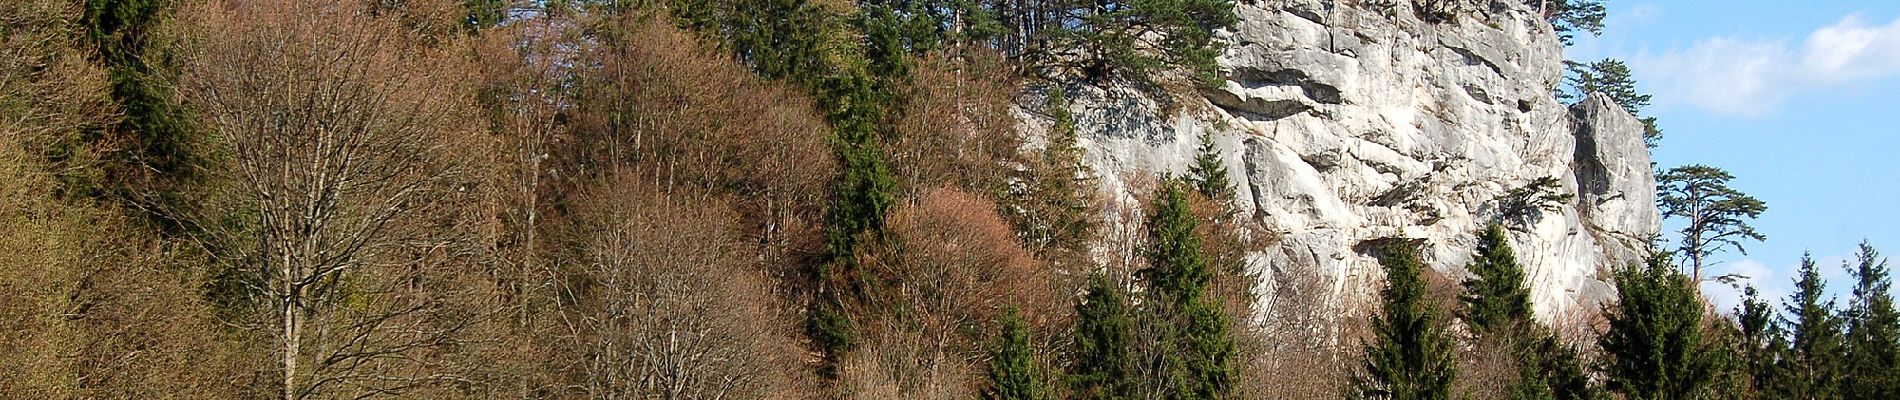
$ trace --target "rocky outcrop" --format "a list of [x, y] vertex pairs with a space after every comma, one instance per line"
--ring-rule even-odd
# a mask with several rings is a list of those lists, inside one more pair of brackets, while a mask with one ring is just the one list
[[1271, 277], [1271, 271], [1317, 271], [1330, 277], [1338, 305], [1352, 305], [1375, 296], [1381, 271], [1370, 252], [1371, 244], [1392, 238], [1417, 238], [1426, 243], [1422, 256], [1438, 271], [1462, 278], [1479, 227], [1497, 215], [1497, 196], [1541, 177], [1556, 177], [1575, 199], [1512, 231], [1515, 246], [1527, 270], [1537, 313], [1548, 318], [1609, 297], [1607, 267], [1635, 260], [1645, 239], [1658, 229], [1653, 180], [1640, 122], [1605, 99], [1595, 96], [1571, 108], [1553, 99], [1552, 89], [1561, 76], [1561, 47], [1542, 19], [1511, 0], [1451, 22], [1428, 23], [1412, 16], [1406, 2], [1380, 8], [1347, 1], [1265, 0], [1237, 4], [1240, 25], [1223, 37], [1231, 44], [1221, 60], [1229, 78], [1220, 88], [1173, 96], [1168, 108], [1146, 93], [1123, 87], [1069, 87], [1083, 147], [1104, 191], [1125, 206], [1131, 206], [1157, 173], [1183, 173], [1203, 138], [1213, 141], [1235, 179], [1238, 207], [1279, 241], [1256, 257], [1252, 267]]

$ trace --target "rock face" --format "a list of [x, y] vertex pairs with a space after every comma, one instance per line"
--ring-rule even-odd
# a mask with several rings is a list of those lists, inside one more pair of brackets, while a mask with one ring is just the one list
[[1239, 28], [1224, 35], [1230, 46], [1221, 60], [1229, 78], [1221, 88], [1173, 97], [1168, 106], [1133, 88], [1080, 85], [1069, 88], [1083, 147], [1104, 191], [1122, 207], [1133, 207], [1158, 173], [1183, 173], [1204, 138], [1213, 141], [1237, 184], [1237, 207], [1279, 239], [1271, 249], [1255, 255], [1251, 266], [1272, 281], [1273, 271], [1316, 271], [1328, 277], [1338, 305], [1362, 304], [1376, 295], [1382, 270], [1370, 252], [1382, 238], [1423, 238], [1422, 257], [1435, 269], [1455, 279], [1464, 276], [1478, 229], [1497, 215], [1497, 196], [1541, 177], [1556, 177], [1574, 199], [1513, 230], [1514, 248], [1525, 265], [1537, 314], [1549, 319], [1614, 296], [1606, 272], [1613, 264], [1634, 262], [1659, 225], [1651, 168], [1639, 121], [1605, 98], [1595, 96], [1568, 108], [1554, 99], [1552, 89], [1561, 77], [1562, 49], [1549, 27], [1532, 11], [1512, 0], [1449, 22], [1429, 23], [1414, 17], [1407, 1], [1385, 7], [1333, 0], [1244, 0], [1238, 4]]

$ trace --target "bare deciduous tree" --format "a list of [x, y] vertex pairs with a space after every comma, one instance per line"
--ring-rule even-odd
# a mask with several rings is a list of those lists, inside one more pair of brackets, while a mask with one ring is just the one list
[[673, 197], [632, 179], [611, 182], [587, 199], [577, 242], [581, 264], [565, 282], [586, 282], [569, 290], [581, 301], [572, 316], [575, 348], [580, 350], [585, 395], [590, 398], [725, 399], [777, 398], [797, 394], [795, 360], [783, 356], [797, 352], [787, 316], [775, 314], [766, 272], [748, 261], [746, 244], [738, 234], [738, 216], [717, 199]]
[[198, 223], [215, 238], [225, 261], [247, 265], [258, 278], [253, 290], [273, 311], [260, 319], [275, 330], [283, 398], [392, 395], [456, 378], [429, 365], [424, 353], [454, 343], [454, 334], [472, 319], [445, 311], [444, 296], [456, 287], [436, 281], [455, 249], [450, 205], [464, 189], [455, 187], [457, 140], [469, 133], [469, 92], [458, 53], [448, 45], [419, 43], [394, 22], [374, 16], [357, 2], [329, 1], [214, 2], [189, 14], [195, 17], [181, 55], [184, 62], [183, 93], [200, 112], [203, 126], [213, 132], [226, 160], [213, 174], [226, 188], [196, 211]]

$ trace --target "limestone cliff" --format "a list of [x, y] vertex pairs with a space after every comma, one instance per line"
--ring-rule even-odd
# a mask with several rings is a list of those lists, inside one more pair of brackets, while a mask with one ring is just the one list
[[1221, 88], [1174, 96], [1170, 106], [1130, 87], [1077, 85], [1069, 89], [1088, 161], [1108, 195], [1127, 208], [1156, 173], [1184, 171], [1205, 134], [1214, 142], [1235, 180], [1239, 208], [1280, 239], [1270, 250], [1256, 255], [1251, 267], [1260, 271], [1307, 270], [1329, 275], [1337, 305], [1359, 303], [1375, 294], [1381, 270], [1369, 251], [1379, 239], [1400, 237], [1424, 239], [1424, 259], [1440, 272], [1462, 278], [1480, 225], [1497, 214], [1497, 196], [1541, 177], [1555, 177], [1574, 199], [1513, 232], [1513, 241], [1528, 277], [1538, 315], [1549, 318], [1611, 296], [1606, 270], [1614, 264], [1633, 262], [1659, 224], [1649, 157], [1642, 140], [1642, 125], [1632, 116], [1600, 96], [1567, 107], [1551, 95], [1561, 76], [1562, 49], [1547, 23], [1516, 1], [1501, 1], [1452, 21], [1428, 22], [1417, 18], [1406, 1], [1382, 6], [1348, 0], [1265, 0], [1238, 3], [1239, 28], [1222, 34], [1229, 46], [1221, 61], [1228, 79]]

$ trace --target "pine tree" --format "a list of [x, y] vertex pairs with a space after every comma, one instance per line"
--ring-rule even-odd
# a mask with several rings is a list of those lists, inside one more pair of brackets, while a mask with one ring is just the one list
[[1603, 21], [1606, 16], [1606, 9], [1599, 0], [1526, 0], [1526, 3], [1538, 8], [1552, 25], [1562, 43], [1566, 45], [1573, 44], [1575, 35], [1579, 32], [1585, 32], [1594, 35], [1600, 35], [1604, 26]]
[[1382, 292], [1383, 300], [1382, 314], [1372, 322], [1374, 342], [1365, 344], [1363, 371], [1352, 378], [1348, 392], [1352, 397], [1367, 399], [1430, 400], [1451, 398], [1451, 384], [1456, 375], [1453, 344], [1446, 331], [1446, 325], [1437, 306], [1428, 299], [1421, 266], [1416, 257], [1416, 250], [1406, 244], [1386, 247], [1380, 260], [1387, 272], [1387, 284]]
[[1567, 76], [1565, 80], [1569, 87], [1568, 91], [1560, 94], [1561, 98], [1568, 101], [1581, 101], [1592, 93], [1602, 93], [1631, 114], [1639, 117], [1639, 121], [1645, 126], [1645, 144], [1651, 148], [1655, 148], [1661, 138], [1661, 131], [1657, 126], [1655, 117], [1642, 117], [1643, 109], [1650, 105], [1652, 99], [1651, 95], [1640, 93], [1636, 88], [1636, 83], [1627, 64], [1619, 60], [1606, 58], [1602, 60], [1589, 63], [1581, 63], [1573, 61], [1565, 61]]
[[1017, 309], [1012, 306], [1000, 320], [1002, 330], [997, 342], [991, 353], [991, 360], [988, 372], [989, 386], [983, 397], [990, 400], [1041, 400], [1049, 397], [1041, 379], [1040, 369], [1035, 359], [1029, 332]]
[[1698, 398], [1714, 384], [1713, 366], [1702, 336], [1702, 307], [1687, 278], [1673, 268], [1667, 256], [1657, 254], [1644, 264], [1619, 269], [1615, 274], [1619, 302], [1604, 312], [1609, 328], [1598, 340], [1606, 359], [1600, 370], [1606, 377], [1607, 388], [1634, 400], [1682, 400]]
[[1692, 285], [1699, 285], [1703, 278], [1702, 273], [1706, 258], [1728, 247], [1746, 255], [1742, 240], [1765, 241], [1765, 237], [1746, 222], [1759, 216], [1768, 209], [1764, 202], [1728, 186], [1733, 176], [1718, 168], [1698, 164], [1673, 168], [1657, 176], [1658, 192], [1657, 203], [1663, 217], [1683, 219], [1685, 224], [1680, 231], [1681, 243], [1676, 252], [1686, 258], [1691, 266]]
[[1459, 297], [1464, 306], [1464, 320], [1477, 332], [1482, 335], [1498, 333], [1513, 334], [1512, 329], [1523, 328], [1532, 323], [1528, 289], [1524, 284], [1524, 270], [1518, 263], [1510, 246], [1509, 237], [1501, 224], [1494, 222], [1487, 225], [1478, 238], [1477, 255], [1466, 269], [1475, 276], [1463, 283], [1464, 293]]
[[1856, 281], [1850, 306], [1846, 314], [1847, 325], [1846, 360], [1842, 391], [1843, 398], [1853, 400], [1889, 398], [1900, 391], [1900, 313], [1896, 313], [1894, 302], [1890, 289], [1889, 272], [1885, 261], [1870, 244], [1862, 242], [1855, 263], [1849, 271]]
[[1075, 360], [1071, 367], [1068, 382], [1076, 399], [1127, 399], [1132, 397], [1132, 358], [1130, 353], [1131, 315], [1126, 294], [1105, 276], [1098, 273], [1090, 276], [1087, 293], [1076, 305], [1078, 322], [1075, 331]]
[[1786, 398], [1817, 399], [1839, 399], [1840, 372], [1837, 367], [1841, 360], [1842, 340], [1839, 322], [1833, 314], [1834, 306], [1833, 300], [1825, 300], [1825, 283], [1819, 275], [1815, 261], [1809, 256], [1804, 254], [1795, 283], [1796, 291], [1783, 304], [1784, 316], [1781, 323], [1789, 334], [1789, 350], [1781, 366], [1788, 374], [1781, 387]]
[[1233, 199], [1234, 190], [1226, 168], [1209, 134], [1203, 134], [1200, 139], [1202, 143], [1192, 164], [1189, 168], [1188, 180], [1203, 197], [1218, 201], [1229, 201]]

